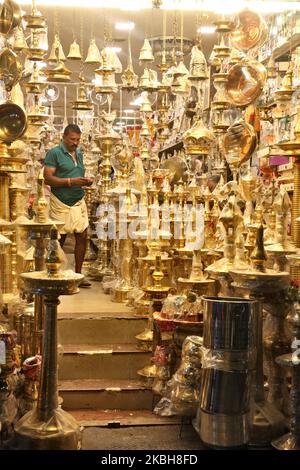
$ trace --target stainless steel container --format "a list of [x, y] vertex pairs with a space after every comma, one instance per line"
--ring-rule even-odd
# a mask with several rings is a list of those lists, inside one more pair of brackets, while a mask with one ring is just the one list
[[204, 347], [209, 349], [233, 351], [240, 350], [249, 350], [254, 344], [254, 333], [253, 324], [255, 319], [254, 308], [255, 301], [242, 298], [233, 298], [203, 297], [204, 303], [204, 319], [203, 342]]
[[200, 436], [203, 442], [210, 447], [228, 448], [245, 446], [249, 442], [250, 404], [251, 382], [255, 360], [255, 334], [257, 307], [257, 301], [240, 298], [228, 298], [204, 297], [203, 361], [199, 418], [200, 422], [198, 424]]

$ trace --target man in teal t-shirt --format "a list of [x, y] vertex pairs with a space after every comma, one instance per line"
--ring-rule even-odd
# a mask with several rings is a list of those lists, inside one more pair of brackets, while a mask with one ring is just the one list
[[[84, 177], [85, 171], [82, 153], [78, 146], [80, 142], [81, 132], [80, 128], [74, 124], [70, 124], [65, 128], [61, 144], [49, 150], [46, 155], [44, 173], [45, 183], [51, 187], [50, 204], [50, 216], [54, 219], [63, 222], [64, 226], [60, 230], [61, 236], [60, 243], [63, 248], [66, 237], [68, 233], [74, 233], [75, 239], [75, 271], [80, 274], [84, 259], [86, 247], [88, 220], [87, 210], [84, 198], [84, 191], [83, 187], [91, 185], [94, 180]], [[91, 285], [87, 280], [83, 280], [79, 287], [88, 287]]]

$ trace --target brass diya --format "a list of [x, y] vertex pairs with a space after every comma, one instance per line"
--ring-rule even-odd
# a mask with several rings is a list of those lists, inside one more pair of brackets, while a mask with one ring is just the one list
[[267, 72], [264, 66], [256, 60], [250, 60], [244, 59], [235, 65], [229, 70], [226, 88], [227, 97], [232, 104], [236, 106], [246, 106], [255, 101], [261, 94], [263, 90], [263, 87], [267, 77]]
[[244, 10], [237, 14], [235, 20], [233, 29], [230, 34], [231, 43], [233, 47], [237, 49], [245, 52], [253, 48], [261, 45], [266, 41], [268, 29], [265, 21], [259, 14], [249, 10]]
[[25, 113], [21, 107], [11, 102], [7, 102], [0, 105], [0, 141], [9, 144], [23, 135], [26, 129], [26, 124], [27, 122]]
[[3, 80], [6, 90], [9, 91], [20, 81], [22, 74], [23, 67], [18, 57], [12, 50], [8, 48], [4, 48], [0, 54], [0, 80]]
[[241, 120], [239, 120], [229, 127], [229, 128], [223, 139], [222, 145], [225, 156], [231, 153], [234, 146], [236, 151], [236, 156], [239, 161], [239, 166], [250, 158], [256, 147], [257, 143], [257, 137], [253, 127], [245, 122]]

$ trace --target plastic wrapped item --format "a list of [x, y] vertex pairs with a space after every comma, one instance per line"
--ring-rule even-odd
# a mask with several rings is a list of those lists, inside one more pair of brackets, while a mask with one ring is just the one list
[[175, 410], [172, 402], [169, 398], [163, 397], [158, 403], [155, 407], [153, 411], [154, 413], [159, 415], [162, 416], [173, 416], [177, 414], [176, 410]]
[[[160, 402], [157, 406], [155, 412], [164, 416], [169, 415], [164, 413], [168, 413], [183, 416], [195, 416], [197, 409], [200, 395], [201, 363], [202, 338], [195, 336], [189, 336], [184, 341], [182, 349], [182, 359], [179, 367], [171, 379], [167, 383], [163, 390], [166, 396], [170, 398], [170, 402], [166, 401]], [[154, 388], [162, 387], [162, 384], [155, 383]]]

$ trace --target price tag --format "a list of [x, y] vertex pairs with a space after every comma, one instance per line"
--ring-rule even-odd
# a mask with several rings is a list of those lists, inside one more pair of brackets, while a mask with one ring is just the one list
[[6, 364], [6, 346], [4, 341], [0, 341], [0, 364]]

